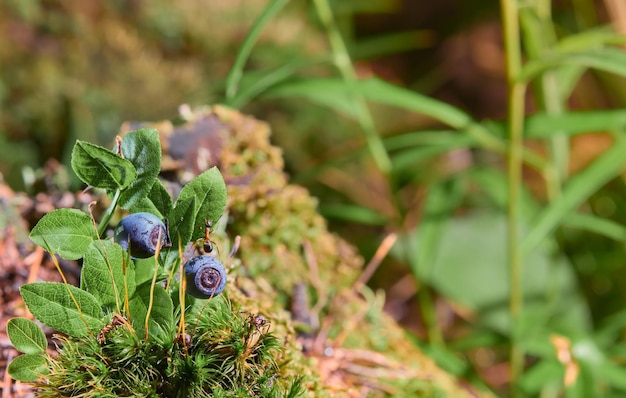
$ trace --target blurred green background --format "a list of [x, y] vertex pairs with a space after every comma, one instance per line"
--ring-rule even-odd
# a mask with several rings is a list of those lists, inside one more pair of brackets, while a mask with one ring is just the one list
[[[624, 172], [626, 165], [626, 82], [625, 27], [626, 3], [610, 0], [530, 1], [519, 4], [509, 1], [315, 0], [311, 2], [166, 0], [88, 1], [7, 0], [0, 3], [0, 173], [9, 186], [33, 194], [43, 188], [35, 183], [47, 159], [54, 158], [67, 165], [76, 138], [109, 146], [123, 121], [177, 118], [179, 105], [226, 104], [271, 123], [274, 143], [282, 148], [291, 179], [311, 190], [333, 229], [359, 247], [366, 260], [372, 257], [386, 235], [398, 241], [368, 284], [387, 291], [386, 309], [416, 337], [415, 342], [451, 372], [503, 395], [536, 396], [623, 396], [626, 392], [625, 296], [626, 222]], [[507, 59], [519, 66], [517, 85], [526, 89], [517, 99], [507, 94]], [[521, 57], [517, 62], [510, 45], [516, 38], [503, 35], [502, 22], [521, 38]], [[515, 349], [524, 353], [519, 374], [509, 372]], [[523, 143], [513, 136], [516, 118], [524, 118]], [[522, 263], [517, 278], [514, 264], [516, 250]], [[521, 179], [509, 170], [524, 165]], [[556, 355], [563, 350], [571, 354], [568, 361]], [[510, 241], [512, 222], [519, 239]], [[523, 298], [522, 311], [510, 307]], [[77, 181], [69, 182], [68, 189], [81, 189]]]

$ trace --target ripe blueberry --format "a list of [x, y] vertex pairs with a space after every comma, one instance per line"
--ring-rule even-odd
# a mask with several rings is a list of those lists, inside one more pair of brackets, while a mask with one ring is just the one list
[[219, 294], [224, 290], [226, 283], [226, 270], [222, 263], [213, 256], [205, 255], [201, 255], [191, 259], [185, 264], [184, 268], [187, 284], [187, 293], [192, 296], [197, 298], [204, 299], [210, 298]]
[[150, 213], [144, 212], [139, 212], [128, 215], [122, 219], [115, 232], [115, 241], [119, 244], [126, 250], [130, 249], [130, 253], [133, 258], [148, 258], [155, 254], [159, 241], [159, 235], [161, 239], [160, 243], [161, 247], [169, 247], [171, 244], [166, 226], [158, 217]]

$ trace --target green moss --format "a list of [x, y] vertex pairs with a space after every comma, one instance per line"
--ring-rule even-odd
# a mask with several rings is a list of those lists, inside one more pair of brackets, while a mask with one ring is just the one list
[[[196, 112], [188, 123], [175, 127], [169, 122], [158, 123], [164, 155], [162, 175], [173, 192], [204, 168], [217, 164], [227, 183], [229, 197], [226, 222], [211, 235], [220, 258], [230, 271], [226, 293], [211, 300], [190, 300], [186, 305], [184, 330], [165, 331], [159, 340], [145, 338], [134, 330], [142, 327], [131, 322], [108, 327], [99, 338], [99, 331], [84, 339], [59, 337], [60, 347], [58, 355], [50, 359], [50, 372], [39, 386], [41, 397], [63, 396], [246, 397], [250, 396], [279, 397], [391, 396], [446, 397], [489, 396], [483, 393], [462, 388], [458, 380], [435, 366], [407, 336], [405, 331], [383, 312], [384, 295], [357, 284], [364, 262], [353, 247], [327, 230], [325, 220], [317, 213], [317, 202], [304, 188], [289, 184], [284, 173], [280, 150], [270, 145], [268, 125], [229, 109], [215, 106]], [[227, 256], [239, 236], [239, 250], [234, 257]]]
[[51, 372], [39, 386], [38, 396], [47, 397], [72, 396], [95, 397], [143, 396], [174, 397], [202, 397], [211, 396], [240, 397], [249, 396], [284, 397], [301, 391], [299, 376], [284, 374], [281, 341], [268, 327], [263, 327], [254, 323], [255, 315], [239, 310], [223, 295], [209, 301], [195, 301], [187, 315], [186, 338], [177, 339], [173, 345], [167, 345], [140, 337], [129, 322], [109, 328], [100, 340], [94, 336], [82, 339], [58, 337], [60, 345], [59, 353], [50, 363]]
[[[185, 124], [174, 127], [169, 121], [151, 125], [159, 129], [164, 149], [164, 164], [171, 183], [182, 183], [212, 165], [217, 165], [223, 174], [228, 188], [228, 221], [224, 232], [213, 235], [223, 259], [236, 235], [242, 239], [235, 259], [225, 261], [230, 268], [231, 283], [227, 287], [232, 304], [248, 314], [262, 314], [269, 320], [274, 340], [267, 340], [268, 347], [283, 347], [261, 355], [277, 367], [284, 378], [302, 386], [310, 397], [367, 395], [374, 396], [466, 397], [486, 394], [461, 388], [457, 379], [437, 368], [407, 337], [405, 331], [383, 312], [384, 297], [356, 284], [364, 262], [353, 247], [327, 230], [326, 222], [317, 211], [317, 202], [304, 188], [289, 184], [283, 169], [281, 151], [269, 143], [269, 125], [230, 109], [217, 106], [196, 110]], [[227, 327], [207, 324], [202, 333], [204, 344], [220, 347], [229, 337], [219, 333]], [[258, 364], [235, 362], [231, 364], [235, 374], [245, 374], [244, 369], [258, 369]], [[235, 352], [246, 352], [244, 341]], [[124, 130], [139, 126], [127, 125]], [[230, 325], [234, 332], [238, 325]], [[215, 322], [214, 315], [207, 318]]]

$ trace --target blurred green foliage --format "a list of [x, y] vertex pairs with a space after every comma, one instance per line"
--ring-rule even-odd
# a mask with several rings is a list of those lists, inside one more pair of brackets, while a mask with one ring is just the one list
[[[501, 0], [502, 11], [489, 2], [334, 1], [316, 0], [310, 3], [279, 1], [120, 1], [103, 3], [12, 0], [0, 4], [0, 57], [3, 66], [0, 76], [0, 170], [13, 187], [24, 188], [21, 167], [40, 165], [50, 156], [66, 160], [75, 138], [108, 144], [123, 120], [174, 118], [179, 104], [224, 103], [269, 121], [293, 179], [307, 186], [320, 198], [321, 211], [333, 221], [333, 227], [358, 245], [367, 258], [372, 256], [383, 236], [394, 232], [401, 238], [371, 284], [388, 290], [389, 309], [423, 340], [422, 346], [453, 372], [501, 392], [515, 392], [521, 396], [622, 396], [626, 390], [624, 329], [626, 214], [620, 205], [625, 197], [626, 104], [626, 38], [619, 24], [619, 5], [582, 0], [567, 2], [518, 2]], [[510, 361], [509, 346], [523, 353], [523, 374], [515, 375], [513, 387], [495, 368]], [[522, 299], [523, 308], [511, 311], [510, 304]], [[514, 172], [523, 165], [523, 179]]]
[[[108, 146], [123, 120], [146, 120], [176, 116], [178, 106], [184, 103], [199, 104], [218, 102], [223, 81], [241, 39], [252, 20], [262, 10], [263, 2], [197, 1], [126, 1], [94, 2], [72, 1], [64, 2], [36, 0], [32, 1], [9, 1], [0, 3], [0, 59], [3, 67], [0, 76], [0, 148], [1, 153], [0, 170], [8, 183], [23, 190], [22, 166], [41, 166], [51, 156], [67, 164], [72, 143], [78, 138]], [[300, 40], [285, 34], [299, 28], [303, 37], [307, 37], [306, 27], [294, 17], [281, 17], [273, 31], [265, 34], [264, 43], [254, 61], [260, 66], [273, 57], [286, 58], [303, 51]]]

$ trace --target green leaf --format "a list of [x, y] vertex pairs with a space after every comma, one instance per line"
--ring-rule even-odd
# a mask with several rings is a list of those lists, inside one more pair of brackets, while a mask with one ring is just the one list
[[500, 334], [491, 331], [483, 330], [475, 330], [473, 333], [460, 337], [450, 342], [449, 347], [456, 352], [468, 351], [476, 349], [501, 346], [507, 342], [506, 338]]
[[524, 66], [518, 78], [519, 82], [527, 82], [535, 78], [543, 73], [547, 70], [564, 66], [578, 65], [611, 73], [621, 76], [626, 76], [626, 52], [620, 49], [614, 48], [601, 48], [578, 53], [558, 54], [552, 54], [543, 58], [527, 62]]
[[328, 56], [324, 56], [319, 58], [296, 59], [279, 66], [274, 65], [268, 68], [252, 71], [247, 71], [240, 81], [238, 91], [235, 97], [226, 101], [225, 105], [238, 109], [240, 109], [253, 99], [272, 87], [291, 78], [297, 73], [299, 69], [322, 63], [331, 63], [332, 59]]
[[[619, 131], [626, 128], [626, 111], [621, 109], [615, 110], [575, 111], [558, 114], [548, 114], [540, 112], [528, 117], [524, 123], [524, 137], [530, 139], [547, 139], [559, 134], [575, 135], [580, 134], [609, 131]], [[485, 121], [484, 124], [488, 124], [494, 136], [500, 138], [504, 138], [506, 134], [506, 127], [503, 122]]]
[[426, 115], [458, 129], [467, 127], [473, 120], [468, 114], [444, 102], [432, 98], [375, 78], [356, 82], [353, 89], [340, 78], [308, 78], [310, 79], [293, 80], [276, 86], [267, 91], [264, 97], [280, 97], [301, 96], [330, 108], [340, 110], [349, 115], [356, 115], [356, 108], [352, 100], [355, 90], [369, 101], [396, 107]]
[[434, 37], [431, 31], [424, 30], [407, 30], [405, 31], [374, 35], [369, 38], [363, 38], [353, 43], [349, 50], [352, 59], [368, 59], [381, 57], [387, 55], [404, 52], [421, 48], [430, 47], [434, 44]]
[[[430, 271], [429, 285], [453, 302], [458, 303], [478, 314], [477, 323], [511, 337], [512, 329], [510, 323], [508, 269], [502, 265], [507, 263], [506, 235], [507, 223], [505, 214], [480, 212], [449, 218], [439, 231], [440, 235], [434, 251], [422, 254]], [[522, 275], [522, 286], [525, 304], [524, 309], [540, 308], [545, 312], [544, 317], [549, 320], [546, 329], [557, 324], [560, 331], [571, 330], [587, 333], [589, 326], [589, 314], [587, 306], [578, 291], [577, 280], [571, 266], [564, 257], [555, 258], [553, 254], [539, 248], [526, 255]], [[417, 254], [424, 243], [412, 236], [397, 243], [392, 251], [394, 256], [400, 256], [407, 252]]]
[[12, 343], [17, 350], [26, 354], [39, 354], [45, 352], [47, 345], [47, 340], [45, 334], [37, 324], [30, 320], [25, 318], [13, 318], [8, 321], [7, 326], [7, 333]]
[[301, 97], [315, 103], [353, 117], [357, 114], [357, 108], [352, 100], [353, 97], [342, 79], [336, 78], [310, 78], [306, 79], [293, 79], [277, 85], [267, 90], [262, 96], [264, 98], [278, 98]]
[[440, 367], [454, 375], [461, 375], [466, 373], [468, 366], [467, 362], [460, 358], [458, 354], [451, 351], [445, 347], [432, 344], [433, 345], [425, 345], [421, 347], [425, 354], [434, 360]]
[[38, 282], [25, 285], [21, 287], [20, 292], [28, 308], [37, 319], [51, 328], [75, 337], [83, 337], [91, 333], [94, 334], [105, 325], [101, 322], [102, 310], [98, 301], [93, 295], [74, 286], [62, 283], [44, 282]]
[[342, 205], [339, 204], [335, 205], [325, 205], [319, 209], [324, 217], [350, 221], [370, 225], [387, 225], [389, 222], [388, 218], [381, 214], [371, 209], [356, 205]]
[[178, 243], [180, 242], [183, 247], [189, 242], [190, 243], [193, 232], [195, 216], [197, 213], [196, 199], [193, 195], [185, 198], [179, 197], [175, 206], [168, 217], [168, 221], [170, 230], [170, 237], [172, 241], [171, 250], [178, 250]]
[[192, 197], [196, 199], [196, 212], [194, 225], [192, 231], [191, 240], [195, 240], [204, 237], [205, 225], [206, 220], [212, 221], [214, 226], [225, 210], [227, 195], [225, 183], [222, 176], [217, 167], [213, 167], [197, 176], [184, 186], [179, 196], [178, 200], [183, 200]]
[[620, 388], [622, 391], [626, 389], [626, 370], [624, 367], [611, 362], [611, 361], [606, 360], [597, 367], [600, 378], [608, 384], [612, 386]]
[[159, 218], [163, 218], [163, 216], [152, 201], [147, 197], [141, 199], [128, 209], [131, 213], [146, 212], [159, 216]]
[[121, 312], [121, 307], [126, 296], [131, 297], [135, 291], [135, 269], [133, 264], [120, 245], [110, 241], [95, 241], [90, 244], [86, 253], [81, 274], [81, 280], [82, 288], [93, 295], [99, 301], [101, 305], [112, 311]]
[[493, 135], [484, 125], [476, 123], [469, 114], [449, 104], [395, 85], [376, 78], [354, 82], [354, 85], [348, 85], [342, 78], [312, 78], [300, 80], [294, 80], [279, 84], [266, 91], [262, 96], [267, 98], [300, 96], [336, 111], [340, 111], [353, 117], [358, 114], [356, 105], [353, 100], [355, 92], [370, 102], [396, 107], [428, 116], [464, 132], [483, 147], [500, 152], [505, 151], [505, 144], [503, 140]]
[[169, 228], [172, 245], [161, 252], [160, 259], [167, 269], [178, 261], [179, 257], [179, 245], [184, 252], [186, 244], [191, 241], [191, 237], [193, 233], [195, 216], [197, 212], [196, 198], [192, 196], [182, 199], [179, 197], [174, 208], [168, 217]]
[[72, 152], [71, 165], [77, 176], [85, 183], [91, 186], [108, 190], [123, 189], [136, 179], [137, 173], [132, 163], [107, 149], [84, 141], [77, 140]]
[[436, 157], [447, 153], [456, 148], [468, 148], [476, 145], [466, 145], [465, 140], [461, 139], [455, 143], [453, 147], [441, 146], [425, 146], [408, 148], [394, 152], [391, 156], [394, 173], [407, 172], [416, 175], [415, 169], [425, 162]]
[[[478, 186], [481, 191], [485, 193], [488, 198], [495, 204], [497, 208], [504, 212], [506, 211], [508, 202], [508, 178], [504, 171], [491, 167], [474, 167], [469, 171], [468, 175], [472, 182]], [[520, 195], [520, 214], [526, 219], [536, 216], [539, 213], [541, 206], [530, 191], [523, 185]]]
[[173, 203], [170, 194], [165, 187], [161, 181], [157, 179], [155, 183], [152, 187], [148, 197], [152, 202], [156, 208], [163, 217], [167, 216], [171, 211], [173, 207]]
[[[133, 260], [135, 267], [135, 286], [139, 286], [146, 283], [151, 283], [154, 276], [155, 262], [161, 260], [155, 260], [155, 257], [151, 257], [144, 259], [137, 259]], [[157, 282], [165, 279], [170, 275], [161, 267], [159, 267], [157, 272], [161, 272], [157, 276]], [[172, 262], [175, 258], [178, 258], [178, 251], [171, 251], [171, 258]]]
[[600, 110], [598, 111], [587, 111], [569, 112], [560, 114], [550, 115], [543, 113], [539, 113], [529, 117], [525, 123], [525, 137], [531, 139], [539, 138], [540, 139], [551, 138], [556, 134], [564, 132], [571, 135], [602, 131], [617, 131], [626, 128], [626, 110]]
[[620, 242], [626, 241], [626, 226], [612, 220], [603, 218], [589, 213], [574, 213], [568, 215], [563, 221], [563, 225], [571, 228], [575, 228], [599, 234]]
[[[623, 342], [620, 337], [623, 331], [626, 327], [626, 310], [623, 309], [609, 316], [604, 319], [601, 324], [596, 327], [595, 334], [595, 339], [598, 345], [604, 348], [611, 347], [611, 352], [616, 346], [623, 345]], [[612, 351], [610, 356], [614, 356], [615, 355]], [[616, 340], [620, 343], [615, 344]]]
[[58, 254], [63, 258], [70, 260], [75, 260], [83, 257], [89, 245], [96, 237], [96, 233], [95, 228], [89, 215], [76, 209], [57, 209], [43, 216], [31, 232], [30, 237], [36, 244], [53, 253]]
[[460, 132], [453, 130], [422, 130], [418, 131], [411, 131], [383, 138], [384, 147], [389, 151], [392, 151], [417, 146], [444, 146], [453, 149], [459, 146], [458, 142], [460, 141], [469, 146], [475, 145], [475, 141], [471, 137], [463, 136]]
[[602, 186], [621, 172], [626, 164], [626, 158], [624, 154], [626, 150], [626, 138], [619, 137], [613, 146], [586, 168], [571, 178], [564, 188], [561, 196], [549, 204], [532, 224], [532, 228], [522, 242], [521, 249], [524, 253], [529, 253], [563, 222], [564, 218], [572, 212]]
[[[575, 383], [571, 386], [567, 387], [566, 392], [566, 398], [583, 398], [594, 397], [621, 398], [624, 394], [617, 394], [613, 395], [605, 394], [608, 391], [605, 383], [602, 379], [603, 373], [602, 375], [603, 370], [599, 369], [599, 363], [593, 363], [591, 364], [584, 361], [577, 361], [579, 366], [579, 371]], [[578, 359], [575, 352], [577, 348], [573, 348], [576, 359]]]
[[564, 366], [555, 360], [542, 360], [533, 366], [526, 372], [522, 376], [520, 382], [520, 386], [527, 394], [535, 396], [548, 386], [556, 387], [561, 385], [564, 375]]
[[137, 172], [137, 177], [127, 188], [122, 191], [119, 203], [122, 208], [129, 209], [148, 196], [157, 179], [160, 170], [161, 160], [161, 148], [158, 133], [155, 129], [149, 128], [142, 129], [130, 132], [122, 137], [122, 155], [133, 164]]
[[474, 121], [470, 115], [455, 107], [445, 102], [423, 95], [376, 78], [359, 81], [357, 86], [363, 96], [368, 100], [377, 103], [394, 106], [429, 116], [441, 122], [458, 129], [465, 128]]
[[417, 231], [416, 238], [419, 242], [418, 249], [413, 253], [410, 261], [412, 270], [418, 280], [430, 281], [435, 263], [435, 255], [440, 245], [444, 226], [452, 216], [453, 212], [457, 209], [463, 197], [465, 189], [459, 185], [457, 180], [449, 180], [435, 183], [430, 186], [425, 200], [422, 217]]
[[600, 27], [587, 29], [578, 33], [570, 34], [560, 40], [555, 49], [557, 52], [564, 53], [575, 53], [587, 50], [600, 48], [609, 45], [622, 45], [626, 44], [626, 37], [624, 34], [617, 32], [610, 26], [602, 26]]
[[[155, 288], [152, 308], [150, 313], [149, 326], [149, 338], [154, 341], [171, 342], [174, 336], [175, 324], [173, 317], [173, 304], [169, 295], [164, 288], [156, 284]], [[129, 302], [131, 317], [135, 329], [141, 337], [145, 332], [145, 321], [150, 301], [151, 284], [145, 283], [137, 288], [135, 294]]]
[[153, 185], [147, 197], [144, 198], [131, 207], [130, 211], [134, 213], [139, 212], [148, 212], [157, 215], [161, 218], [165, 218], [172, 209], [173, 205], [171, 196], [161, 181], [157, 179]]
[[7, 369], [8, 373], [13, 379], [25, 382], [32, 382], [50, 373], [50, 370], [46, 358], [38, 354], [25, 354], [17, 357], [10, 363]]

